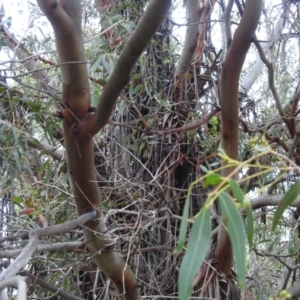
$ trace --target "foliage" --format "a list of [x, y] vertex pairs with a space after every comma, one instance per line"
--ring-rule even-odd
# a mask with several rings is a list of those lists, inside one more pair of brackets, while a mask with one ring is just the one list
[[[256, 35], [259, 42], [273, 39], [271, 32], [284, 14], [283, 29], [279, 38], [268, 46], [261, 42], [275, 71], [274, 83], [282, 108], [275, 101], [270, 88], [267, 67], [262, 69], [253, 87], [246, 91], [239, 112], [240, 121], [238, 146], [239, 160], [230, 158], [220, 146], [222, 121], [220, 117], [219, 92], [219, 81], [226, 52], [222, 39], [223, 22], [210, 22], [205, 32], [205, 45], [200, 57], [189, 66], [179, 89], [183, 105], [176, 103], [177, 88], [174, 76], [182, 47], [183, 31], [178, 32], [186, 21], [176, 16], [182, 12], [182, 1], [174, 1], [172, 10], [134, 67], [131, 80], [121, 94], [109, 124], [94, 137], [94, 161], [106, 224], [114, 239], [113, 250], [121, 254], [138, 278], [142, 297], [161, 299], [168, 297], [187, 299], [191, 296], [222, 298], [217, 292], [224, 278], [218, 278], [215, 271], [215, 241], [219, 224], [223, 221], [232, 244], [235, 261], [228, 286], [238, 285], [245, 294], [251, 293], [254, 299], [288, 299], [288, 294], [281, 293], [297, 283], [299, 260], [299, 170], [299, 58], [294, 54], [300, 51], [296, 39], [299, 2], [287, 1], [277, 4], [267, 1]], [[2, 239], [33, 229], [60, 224], [76, 218], [76, 211], [67, 168], [61, 122], [56, 116], [61, 107], [61, 77], [52, 31], [34, 2], [12, 4], [19, 15], [12, 14], [9, 5], [5, 3], [1, 9], [2, 27], [9, 27], [18, 42], [10, 49], [3, 28], [0, 42], [2, 59], [0, 77], [0, 162], [1, 166], [0, 191], [0, 230]], [[60, 250], [37, 251], [24, 270], [53, 286], [79, 297], [87, 299], [116, 299], [116, 290], [93, 262], [84, 242], [82, 229], [58, 235], [42, 237], [41, 245], [65, 244]], [[147, 1], [130, 1], [120, 0], [100, 19], [92, 1], [83, 1], [83, 32], [92, 97], [92, 107], [96, 106], [123, 49], [143, 13]], [[26, 243], [22, 239], [1, 241], [1, 268], [6, 268], [12, 259], [6, 252], [24, 247]], [[241, 74], [240, 85], [258, 59], [256, 47], [252, 43]], [[49, 299], [56, 294], [36, 283], [28, 289], [28, 296]], [[240, 20], [239, 6], [234, 6], [231, 16], [232, 32]], [[222, 2], [216, 3], [210, 20], [217, 20], [224, 9]], [[24, 32], [17, 18], [34, 19]], [[33, 57], [37, 68], [30, 71], [25, 63], [29, 57]], [[105, 28], [110, 28], [115, 44], [106, 36]], [[45, 83], [39, 80], [37, 70], [47, 75]], [[288, 276], [284, 271], [287, 264], [295, 268]], [[267, 204], [259, 206], [260, 197], [265, 197]], [[10, 288], [8, 292], [11, 297], [16, 294], [16, 289]], [[231, 170], [230, 175], [222, 176], [223, 170]], [[24, 50], [24, 57], [18, 56], [18, 49]], [[238, 299], [228, 293], [228, 299]], [[184, 1], [184, 10], [188, 2]]]

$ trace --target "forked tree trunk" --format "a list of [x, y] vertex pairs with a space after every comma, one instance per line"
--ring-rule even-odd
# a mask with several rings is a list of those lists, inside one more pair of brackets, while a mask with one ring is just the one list
[[101, 209], [101, 199], [95, 174], [93, 137], [108, 121], [117, 98], [124, 86], [129, 82], [131, 70], [134, 64], [158, 28], [164, 18], [171, 4], [170, 0], [161, 1], [155, 0], [151, 1], [144, 16], [121, 55], [119, 61], [111, 78], [103, 92], [96, 110], [95, 114], [91, 114], [90, 90], [81, 27], [81, 17], [82, 13], [80, 0], [63, 0], [59, 1], [47, 0], [38, 0], [38, 4], [51, 23], [54, 30], [62, 76], [62, 106], [64, 137], [64, 143], [67, 155], [67, 160], [71, 182], [78, 213], [80, 215], [91, 209], [95, 209], [99, 212], [96, 219], [86, 224], [84, 232], [88, 247], [94, 261], [105, 274], [113, 281], [117, 288], [121, 298], [134, 300], [139, 298], [139, 290], [135, 276], [128, 266], [117, 252], [112, 251], [114, 242], [109, 235], [104, 222]]
[[[125, 295], [125, 299], [138, 299], [139, 295], [136, 278], [120, 256], [110, 248], [113, 242], [103, 222], [101, 210], [101, 201], [95, 174], [93, 154], [93, 137], [108, 121], [116, 100], [123, 88], [129, 81], [132, 67], [163, 19], [170, 6], [171, 1], [152, 0], [148, 6], [145, 15], [138, 26], [134, 34], [123, 51], [112, 75], [103, 92], [98, 105], [94, 114], [90, 113], [90, 91], [81, 31], [81, 4], [79, 0], [64, 0], [58, 1], [44, 0], [38, 0], [39, 5], [53, 26], [61, 66], [63, 90], [63, 101], [62, 106], [64, 134], [68, 165], [78, 213], [82, 214], [89, 209], [96, 208], [98, 212], [98, 219], [88, 223], [84, 230], [85, 236], [88, 241], [88, 246], [94, 260], [101, 269], [116, 285], [120, 294]], [[185, 162], [184, 158], [187, 153], [197, 153], [194, 142], [190, 141], [184, 130], [179, 129], [178, 133], [160, 140], [161, 149], [157, 148], [156, 143], [148, 143], [147, 156], [142, 148], [137, 153], [141, 156], [140, 161], [145, 164], [134, 176], [141, 176], [151, 184], [157, 184], [155, 190], [146, 189], [154, 199], [160, 198], [164, 204], [176, 213], [180, 213], [185, 195], [177, 192], [171, 187], [187, 188], [193, 179], [199, 176], [191, 167], [190, 162]], [[238, 102], [237, 98], [239, 75], [247, 52], [254, 34], [260, 14], [261, 4], [260, 0], [253, 1], [250, 5], [248, 0], [241, 22], [236, 32], [226, 57], [221, 77], [221, 94], [220, 99], [222, 111], [222, 147], [231, 158], [237, 159], [238, 119]], [[232, 253], [229, 239], [224, 227], [220, 226], [216, 249], [217, 269], [229, 278], [232, 262]], [[162, 109], [155, 109], [155, 102], [150, 96], [148, 108], [143, 111], [142, 107], [136, 109], [142, 112], [139, 116], [145, 116], [144, 125], [151, 128], [161, 126], [155, 119], [151, 120], [146, 115], [154, 116], [160, 113], [163, 120], [162, 127], [178, 127], [177, 120]], [[203, 17], [205, 22], [212, 10], [211, 6], [199, 9], [197, 18]], [[197, 44], [201, 44], [197, 27], [194, 35], [195, 41], [194, 52]], [[180, 85], [184, 71], [180, 71], [175, 81]], [[163, 83], [153, 83], [154, 87], [166, 90]], [[179, 115], [181, 127], [188, 116], [188, 112], [183, 119]], [[204, 39], [205, 26], [203, 26], [200, 38]], [[201, 208], [202, 202], [198, 200], [196, 211]], [[193, 102], [188, 104], [187, 111], [193, 107]], [[182, 99], [175, 96], [175, 100], [180, 103]], [[168, 97], [168, 94], [161, 93], [160, 97]], [[153, 173], [162, 175], [154, 179]], [[162, 186], [167, 186], [171, 188], [163, 190]], [[154, 108], [153, 112], [149, 114], [150, 107]], [[178, 141], [185, 141], [185, 145], [178, 143]], [[168, 204], [169, 199], [175, 199]], [[152, 94], [146, 93], [147, 98]], [[149, 198], [148, 192], [144, 196]], [[229, 171], [222, 175], [227, 176]], [[190, 57], [185, 64], [189, 63]], [[168, 150], [167, 145], [172, 148]]]

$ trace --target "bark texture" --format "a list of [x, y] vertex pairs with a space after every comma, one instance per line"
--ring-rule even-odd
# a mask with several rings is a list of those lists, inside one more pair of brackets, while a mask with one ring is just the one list
[[[226, 56], [221, 76], [220, 89], [220, 97], [222, 124], [221, 131], [221, 146], [229, 157], [236, 160], [238, 159], [238, 140], [239, 132], [238, 101], [238, 93], [239, 79], [244, 61], [257, 27], [261, 12], [262, 6], [262, 1], [260, 0], [251, 1], [247, 0], [241, 21], [235, 33]], [[224, 273], [228, 279], [230, 275], [233, 257], [231, 244], [225, 227], [223, 223], [219, 228], [216, 252], [217, 268], [220, 272]], [[225, 177], [232, 173], [233, 168], [224, 168], [222, 175]], [[223, 167], [227, 167], [225, 163]]]
[[114, 282], [122, 299], [139, 299], [139, 291], [135, 276], [119, 254], [113, 251], [114, 241], [108, 233], [102, 215], [100, 194], [95, 174], [93, 137], [108, 121], [118, 96], [125, 85], [129, 82], [132, 67], [158, 28], [165, 16], [171, 4], [171, 0], [159, 1], [155, 0], [151, 1], [136, 30], [124, 49], [113, 74], [104, 90], [95, 114], [90, 113], [91, 100], [89, 82], [81, 26], [81, 17], [82, 13], [80, 0], [63, 0], [59, 1], [47, 0], [38, 0], [38, 4], [51, 23], [54, 31], [62, 77], [62, 106], [64, 138], [70, 177], [78, 214], [83, 214], [91, 208], [97, 208], [98, 214], [96, 219], [85, 224], [84, 232], [92, 258], [103, 272]]

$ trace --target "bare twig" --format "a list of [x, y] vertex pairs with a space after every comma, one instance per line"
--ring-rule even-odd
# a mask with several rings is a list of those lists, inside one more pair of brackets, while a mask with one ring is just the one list
[[27, 271], [22, 271], [18, 273], [23, 276], [27, 276], [29, 278], [34, 282], [38, 284], [42, 287], [56, 294], [57, 295], [69, 300], [85, 300], [82, 298], [80, 298], [63, 291], [58, 288], [53, 286], [41, 279], [31, 273]]
[[[95, 209], [92, 209], [91, 211], [84, 214], [78, 217], [77, 219], [61, 224], [47, 227], [35, 229], [34, 231], [36, 232], [39, 237], [52, 235], [57, 234], [65, 233], [75, 229], [79, 226], [83, 225], [87, 222], [92, 220], [96, 217], [97, 213]], [[24, 234], [7, 237], [1, 238], [0, 243], [5, 242], [3, 241], [13, 240], [20, 239], [18, 238], [25, 239], [29, 237], [31, 231], [27, 232], [22, 233]]]
[[[85, 242], [65, 242], [61, 243], [56, 243], [52, 244], [38, 245], [35, 252], [55, 251], [62, 250], [75, 250], [85, 245]], [[0, 258], [13, 258], [17, 256], [22, 250], [23, 249], [15, 249], [11, 250], [4, 250], [0, 251]]]
[[274, 98], [278, 111], [283, 120], [286, 124], [289, 129], [290, 130], [291, 130], [291, 126], [290, 122], [285, 113], [280, 101], [274, 82], [274, 72], [273, 63], [269, 62], [265, 55], [264, 51], [259, 43], [255, 40], [254, 39], [254, 43], [260, 55], [261, 60], [263, 61], [266, 66], [268, 70], [268, 74], [269, 86]]

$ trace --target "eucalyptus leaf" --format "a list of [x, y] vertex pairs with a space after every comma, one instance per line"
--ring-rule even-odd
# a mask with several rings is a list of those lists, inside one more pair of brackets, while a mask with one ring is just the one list
[[244, 225], [243, 220], [240, 213], [237, 208], [231, 196], [227, 192], [222, 192], [219, 196], [219, 200], [223, 221], [227, 229], [232, 246], [236, 267], [238, 280], [241, 290], [245, 290], [245, 285], [246, 263], [246, 241], [245, 236]]
[[247, 237], [250, 249], [251, 248], [253, 247], [254, 226], [254, 222], [252, 209], [250, 203], [246, 203], [245, 208], [247, 216]]
[[196, 219], [192, 227], [189, 239], [187, 246], [187, 250], [184, 256], [179, 272], [179, 280], [178, 284], [179, 290], [179, 296], [180, 300], [189, 300], [193, 289], [193, 282], [203, 263], [210, 245], [211, 233], [211, 222], [209, 213], [208, 208], [204, 207], [199, 214]]
[[273, 221], [272, 230], [276, 230], [275, 229], [279, 222], [279, 220], [283, 213], [286, 208], [293, 203], [296, 198], [299, 194], [300, 190], [300, 181], [298, 181], [292, 185], [288, 191], [283, 197], [279, 204], [275, 213], [274, 219]]
[[185, 242], [187, 229], [188, 224], [188, 220], [189, 206], [190, 199], [189, 194], [186, 198], [186, 199], [184, 207], [182, 219], [180, 228], [179, 241], [176, 250], [177, 254], [178, 253], [182, 252]]
[[230, 179], [229, 181], [229, 185], [234, 195], [240, 204], [243, 205], [244, 201], [244, 194], [242, 190], [239, 186], [237, 182], [234, 180]]

